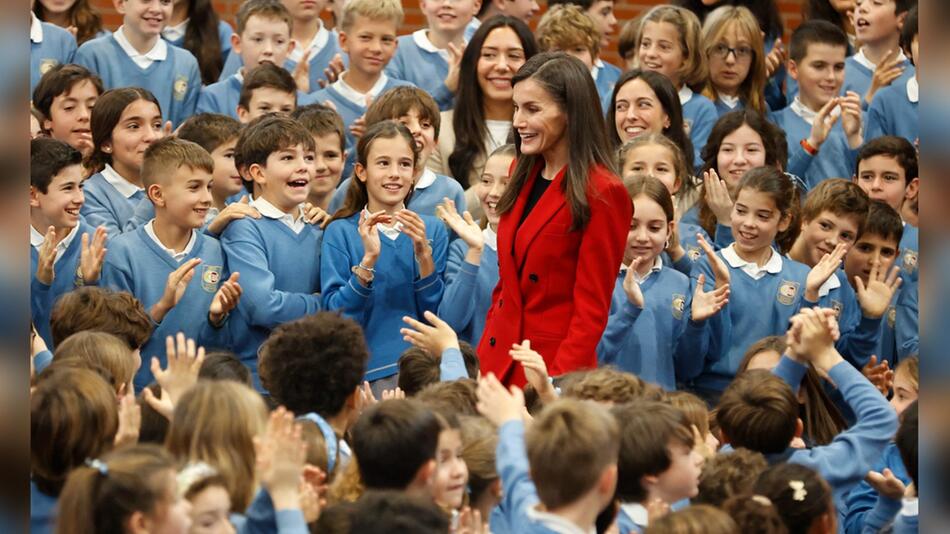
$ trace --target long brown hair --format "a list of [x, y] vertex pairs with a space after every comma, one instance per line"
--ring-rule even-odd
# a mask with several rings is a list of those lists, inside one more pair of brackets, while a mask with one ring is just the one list
[[[68, 11], [67, 16], [70, 26], [76, 27], [76, 40], [78, 46], [95, 37], [103, 29], [102, 18], [98, 10], [92, 6], [89, 0], [77, 0]], [[36, 1], [33, 7], [34, 14], [41, 20], [45, 20], [45, 9], [40, 1]]]
[[[572, 217], [572, 230], [584, 229], [590, 218], [590, 205], [587, 196], [587, 189], [591, 167], [601, 165], [616, 175], [616, 170], [607, 139], [605, 125], [595, 86], [588, 70], [579, 60], [562, 52], [546, 52], [534, 56], [525, 63], [512, 79], [512, 86], [530, 78], [542, 87], [557, 104], [567, 120], [568, 126], [565, 133], [568, 137], [569, 161], [562, 186]], [[515, 141], [517, 162], [508, 187], [496, 206], [499, 213], [506, 213], [513, 207], [536, 163], [543, 160], [541, 155], [525, 155], [521, 153], [521, 138], [516, 134]]]
[[777, 168], [767, 166], [755, 168], [747, 172], [742, 179], [736, 191], [737, 198], [742, 189], [748, 189], [768, 195], [772, 199], [780, 213], [781, 218], [789, 217], [789, 224], [786, 229], [777, 233], [775, 241], [783, 255], [788, 253], [801, 231], [801, 210], [800, 191], [790, 177]]
[[[750, 10], [743, 6], [722, 6], [710, 13], [704, 24], [702, 32], [703, 51], [707, 60], [713, 48], [722, 40], [729, 29], [734, 27], [740, 37], [745, 37], [753, 51], [753, 56], [748, 74], [739, 89], [740, 97], [746, 107], [765, 114], [768, 110], [764, 96], [768, 76], [765, 63], [764, 44], [758, 21]], [[719, 95], [709, 75], [702, 94], [715, 101]]]
[[131, 104], [139, 100], [144, 100], [154, 103], [161, 113], [161, 105], [153, 94], [146, 89], [138, 87], [124, 87], [106, 91], [100, 95], [92, 112], [90, 126], [94, 148], [92, 153], [88, 157], [86, 165], [93, 173], [101, 170], [106, 164], [112, 164], [112, 155], [101, 150], [103, 143], [111, 141], [113, 131], [119, 122], [124, 111]]

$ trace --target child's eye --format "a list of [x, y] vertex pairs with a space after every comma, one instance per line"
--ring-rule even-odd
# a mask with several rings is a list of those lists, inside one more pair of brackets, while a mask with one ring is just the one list
[[822, 222], [818, 224], [822, 230], [828, 230], [831, 228], [830, 224], [826, 223], [827, 222]]

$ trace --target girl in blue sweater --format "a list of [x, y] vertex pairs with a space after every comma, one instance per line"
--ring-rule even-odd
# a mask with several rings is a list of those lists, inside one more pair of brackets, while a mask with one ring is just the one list
[[[704, 279], [699, 280], [691, 295], [689, 277], [664, 264], [660, 256], [666, 247], [674, 226], [672, 199], [666, 186], [655, 177], [643, 176], [627, 181], [627, 189], [634, 205], [634, 214], [628, 234], [624, 257], [612, 296], [610, 315], [603, 337], [597, 348], [600, 364], [611, 364], [671, 391], [676, 389], [678, 370], [694, 368], [701, 364], [701, 354], [676, 351], [679, 340], [685, 335], [702, 336], [701, 323], [719, 311], [728, 299], [728, 284], [719, 284], [716, 290], [706, 293], [702, 286]], [[699, 356], [700, 362], [687, 361]]]
[[454, 203], [450, 198], [436, 209], [436, 213], [460, 238], [453, 241], [448, 252], [445, 293], [439, 307], [438, 315], [458, 333], [459, 338], [475, 346], [479, 343], [494, 289], [498, 285], [499, 275], [496, 229], [501, 216], [494, 209], [508, 185], [508, 172], [515, 156], [514, 144], [507, 144], [498, 148], [489, 156], [479, 181], [473, 185], [484, 216], [482, 225], [475, 222], [468, 211], [459, 216]]
[[409, 345], [399, 333], [404, 315], [420, 319], [425, 311], [436, 311], [444, 290], [443, 278], [448, 241], [447, 231], [442, 223], [433, 217], [417, 214], [405, 208], [412, 186], [419, 151], [409, 130], [395, 121], [387, 120], [372, 125], [357, 143], [357, 162], [354, 169], [356, 179], [348, 190], [343, 205], [326, 228], [322, 248], [321, 278], [323, 303], [327, 310], [340, 310], [364, 327], [370, 352], [366, 379], [374, 383], [374, 390], [394, 387], [397, 379], [398, 357]]

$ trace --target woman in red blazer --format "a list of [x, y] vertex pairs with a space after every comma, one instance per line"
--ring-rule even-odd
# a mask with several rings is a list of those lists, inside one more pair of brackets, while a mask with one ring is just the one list
[[482, 373], [492, 372], [506, 384], [525, 385], [524, 369], [508, 355], [512, 345], [530, 339], [532, 349], [542, 355], [551, 376], [596, 366], [596, 346], [607, 323], [611, 294], [621, 261], [632, 214], [632, 204], [621, 181], [613, 174], [614, 167], [596, 89], [589, 71], [582, 62], [563, 53], [542, 53], [530, 58], [512, 79], [517, 157], [509, 184], [497, 207], [501, 217], [498, 229], [499, 280], [478, 349]]

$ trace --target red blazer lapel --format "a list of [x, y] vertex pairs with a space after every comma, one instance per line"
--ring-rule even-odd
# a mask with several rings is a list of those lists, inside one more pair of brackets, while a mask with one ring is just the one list
[[[567, 205], [566, 198], [562, 189], [562, 184], [568, 167], [564, 166], [555, 177], [522, 224], [516, 231], [514, 238], [514, 254], [518, 271], [520, 272], [529, 247], [537, 235], [558, 212]], [[540, 175], [540, 167], [534, 173], [533, 180], [523, 188], [519, 200], [522, 209], [518, 213], [519, 220], [531, 186], [537, 180], [543, 179]]]

